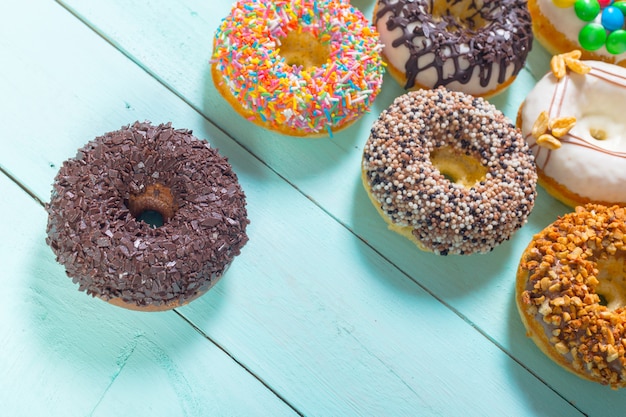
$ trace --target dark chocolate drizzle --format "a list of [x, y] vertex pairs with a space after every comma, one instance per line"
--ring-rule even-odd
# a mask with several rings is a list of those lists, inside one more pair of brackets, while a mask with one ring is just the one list
[[[523, 66], [527, 56], [531, 49], [533, 38], [530, 15], [527, 6], [527, 0], [511, 0], [485, 1], [482, 7], [477, 4], [477, 0], [470, 0], [469, 10], [476, 10], [464, 19], [464, 25], [448, 11], [438, 21], [432, 16], [433, 0], [378, 0], [378, 7], [374, 23], [388, 13], [392, 14], [387, 23], [387, 29], [391, 31], [397, 28], [402, 29], [403, 35], [393, 41], [391, 47], [408, 46], [410, 53], [410, 57], [405, 66], [406, 80], [405, 89], [413, 89], [418, 72], [434, 67], [439, 77], [431, 88], [447, 85], [455, 81], [464, 84], [468, 83], [476, 67], [479, 68], [480, 85], [485, 88], [495, 74], [500, 85], [506, 81], [506, 69], [509, 62], [514, 64], [513, 75], [517, 75]], [[443, 64], [449, 60], [454, 63], [454, 72], [444, 79]], [[434, 54], [434, 60], [420, 67], [418, 63], [420, 58], [430, 53]], [[425, 41], [418, 43], [415, 38], [426, 37], [433, 42], [427, 46]], [[463, 56], [470, 65], [463, 69], [460, 64]], [[458, 3], [462, 0], [447, 0], [449, 7]], [[460, 45], [468, 45], [469, 51], [461, 52]], [[475, 23], [480, 19], [487, 23], [481, 27]], [[416, 25], [412, 31], [406, 27]], [[497, 34], [501, 30], [504, 34]], [[494, 75], [494, 68], [498, 69]]]
[[[245, 196], [228, 161], [206, 142], [198, 139], [188, 130], [174, 130], [170, 124], [154, 126], [149, 123], [137, 123], [96, 138], [79, 149], [76, 156], [64, 162], [55, 179], [48, 210], [47, 242], [80, 290], [107, 300], [117, 298], [140, 307], [179, 304], [208, 289], [223, 273], [248, 239], [245, 231], [248, 223]], [[140, 193], [147, 185], [159, 183], [171, 189], [178, 207], [173, 217], [162, 226], [155, 228], [133, 216], [125, 204], [132, 193]]]

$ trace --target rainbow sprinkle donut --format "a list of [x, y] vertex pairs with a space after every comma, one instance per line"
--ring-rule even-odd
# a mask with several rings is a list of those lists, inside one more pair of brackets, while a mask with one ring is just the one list
[[382, 85], [384, 66], [379, 53], [382, 47], [377, 32], [360, 12], [345, 1], [335, 0], [280, 0], [276, 1], [240, 0], [233, 7], [230, 15], [223, 19], [215, 34], [212, 61], [212, 77], [217, 89], [241, 115], [263, 127], [293, 136], [317, 137], [331, 135], [355, 121], [368, 111]]

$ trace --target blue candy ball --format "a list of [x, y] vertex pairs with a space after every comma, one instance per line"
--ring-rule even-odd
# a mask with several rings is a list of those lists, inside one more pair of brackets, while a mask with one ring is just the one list
[[622, 28], [624, 24], [624, 14], [618, 8], [613, 6], [610, 6], [605, 8], [602, 12], [601, 19], [601, 23], [604, 28], [609, 31], [617, 30]]

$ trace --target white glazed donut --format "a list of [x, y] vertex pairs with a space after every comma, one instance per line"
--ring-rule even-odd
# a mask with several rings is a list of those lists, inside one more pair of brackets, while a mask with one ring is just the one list
[[[526, 98], [520, 109], [518, 123], [535, 156], [540, 182], [549, 193], [570, 206], [580, 205], [592, 202], [608, 205], [626, 203], [626, 68], [598, 61], [580, 61], [592, 69], [585, 75], [568, 70], [560, 80], [551, 72], [544, 76], [536, 85]], [[532, 133], [533, 126], [543, 111], [547, 111], [550, 121], [572, 117], [576, 119], [574, 126], [563, 136], [558, 139], [560, 147], [554, 150], [540, 142]]]
[[483, 1], [479, 0], [378, 0], [373, 19], [384, 47], [383, 56], [387, 62], [390, 74], [408, 90], [444, 86], [448, 89], [485, 97], [494, 95], [509, 85], [520, 71], [532, 46], [533, 39], [530, 16], [524, 0]]
[[[612, 34], [611, 30], [605, 29], [606, 39], [598, 49], [588, 50], [581, 46], [580, 38], [581, 30], [589, 25], [596, 26], [596, 31], [602, 31], [598, 28], [602, 25], [602, 14], [606, 6], [590, 21], [585, 21], [578, 17], [574, 5], [574, 0], [528, 0], [528, 6], [532, 19], [533, 31], [536, 39], [549, 51], [553, 54], [563, 53], [575, 49], [581, 49], [583, 60], [599, 60], [624, 66], [626, 62], [626, 53], [622, 39], [617, 44], [608, 39]], [[615, 45], [609, 48], [612, 52], [607, 51], [607, 43]]]

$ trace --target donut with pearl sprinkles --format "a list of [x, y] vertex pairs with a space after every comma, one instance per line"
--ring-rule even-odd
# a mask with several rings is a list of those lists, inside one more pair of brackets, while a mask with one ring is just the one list
[[535, 202], [537, 176], [533, 157], [525, 140], [509, 119], [484, 99], [440, 87], [434, 90], [421, 90], [409, 92], [399, 97], [384, 111], [373, 125], [370, 136], [364, 148], [362, 163], [362, 180], [371, 200], [391, 229], [409, 238], [421, 249], [443, 255], [483, 253], [488, 252], [507, 239], [526, 222]]
[[309, 137], [328, 136], [352, 124], [368, 111], [380, 90], [383, 81], [384, 65], [379, 53], [382, 48], [376, 31], [362, 14], [345, 0], [278, 0], [274, 1], [240, 0], [233, 7], [230, 15], [223, 19], [215, 34], [212, 60], [212, 76], [216, 88], [235, 110], [248, 119], [264, 127], [290, 136]]
[[626, 387], [626, 299], [626, 268], [624, 262], [626, 247], [626, 211], [623, 207], [588, 204], [576, 208], [574, 212], [564, 215], [535, 236], [522, 255], [517, 273], [516, 302], [522, 321], [528, 330], [528, 335], [547, 356], [566, 369], [585, 379], [616, 388]]

